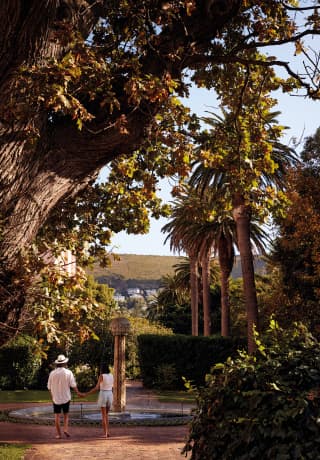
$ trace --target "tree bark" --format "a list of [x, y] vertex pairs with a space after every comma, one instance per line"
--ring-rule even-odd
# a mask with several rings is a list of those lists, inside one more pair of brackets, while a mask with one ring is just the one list
[[203, 310], [204, 336], [210, 336], [211, 332], [211, 326], [210, 305], [210, 254], [205, 254], [202, 258], [202, 290], [203, 306]]
[[198, 272], [198, 261], [197, 257], [190, 256], [190, 278], [191, 300], [191, 305], [192, 327], [192, 336], [199, 336], [199, 300], [198, 279], [199, 277]]
[[231, 329], [230, 314], [230, 308], [229, 285], [229, 275], [225, 271], [221, 271], [220, 284], [221, 282], [221, 337], [229, 337]]
[[225, 337], [231, 336], [230, 335], [231, 324], [230, 319], [230, 307], [229, 284], [229, 278], [233, 267], [234, 261], [234, 254], [233, 243], [230, 237], [229, 241], [223, 234], [219, 239], [218, 246], [218, 253], [220, 270], [221, 290], [221, 335]]
[[250, 227], [251, 213], [250, 208], [246, 205], [243, 196], [236, 196], [234, 202], [233, 215], [236, 225], [238, 244], [240, 255], [243, 281], [245, 304], [246, 306], [247, 322], [248, 353], [254, 353], [256, 349], [256, 344], [254, 338], [254, 329], [259, 333], [259, 322], [257, 298], [256, 293], [254, 269], [253, 258], [250, 239]]

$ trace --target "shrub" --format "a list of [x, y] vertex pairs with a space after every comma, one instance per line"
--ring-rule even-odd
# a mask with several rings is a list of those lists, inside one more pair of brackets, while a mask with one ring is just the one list
[[320, 345], [302, 325], [296, 325], [294, 330], [282, 331], [273, 320], [264, 340], [257, 338], [258, 351], [254, 357], [241, 352], [237, 359], [228, 359], [226, 363], [215, 365], [207, 378], [207, 386], [198, 392], [197, 407], [190, 429], [189, 439], [183, 451], [193, 450], [191, 460], [212, 460], [283, 459], [312, 459], [319, 458], [320, 445], [319, 426], [319, 399], [311, 397], [320, 384]]
[[40, 356], [37, 352], [37, 345], [35, 340], [31, 337], [21, 335], [9, 342], [0, 349], [0, 367], [1, 371], [0, 388], [3, 389], [14, 390], [32, 386], [34, 382], [36, 374], [40, 366], [41, 362]]

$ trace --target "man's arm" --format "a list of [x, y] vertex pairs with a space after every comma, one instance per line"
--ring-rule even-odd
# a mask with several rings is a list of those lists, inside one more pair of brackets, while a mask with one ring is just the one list
[[70, 380], [70, 386], [76, 393], [79, 397], [82, 397], [83, 395], [83, 393], [82, 393], [78, 390], [75, 378], [73, 374], [74, 373], [71, 373]]

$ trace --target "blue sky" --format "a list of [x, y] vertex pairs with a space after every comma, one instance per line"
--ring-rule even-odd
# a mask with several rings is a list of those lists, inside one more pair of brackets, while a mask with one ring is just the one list
[[[279, 102], [277, 108], [281, 113], [277, 118], [281, 124], [289, 127], [282, 141], [288, 144], [293, 137], [301, 141], [302, 148], [304, 138], [314, 134], [316, 130], [320, 125], [320, 101], [313, 101], [304, 97], [296, 95], [280, 94], [276, 96]], [[161, 229], [166, 222], [165, 219], [156, 220], [152, 219], [149, 233], [145, 235], [126, 235], [123, 231], [112, 238], [113, 248], [115, 252], [125, 254], [166, 255], [174, 255], [170, 252], [169, 243], [163, 245], [166, 235], [161, 232]], [[215, 98], [215, 94], [204, 89], [200, 89], [193, 87], [190, 92], [190, 96], [188, 100], [184, 100], [184, 103], [200, 116], [206, 115], [206, 111], [218, 112], [218, 104]], [[167, 202], [172, 200], [170, 193], [170, 188], [164, 181], [161, 186], [160, 196]], [[289, 56], [291, 57], [293, 53], [292, 45], [288, 45], [292, 48], [284, 48], [278, 55], [287, 61]], [[312, 40], [312, 49], [320, 50], [320, 39]], [[295, 68], [301, 67], [296, 57]]]

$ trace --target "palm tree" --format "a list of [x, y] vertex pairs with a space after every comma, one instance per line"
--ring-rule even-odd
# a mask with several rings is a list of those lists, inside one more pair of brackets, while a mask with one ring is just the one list
[[[182, 190], [180, 198], [176, 201], [174, 206], [175, 224], [177, 224], [177, 216], [179, 216], [179, 221], [180, 229], [179, 238], [182, 238], [184, 246], [193, 254], [198, 254], [201, 266], [202, 292], [204, 324], [204, 335], [209, 336], [211, 332], [210, 297], [210, 283], [213, 281], [212, 276], [212, 267], [210, 262], [213, 251], [219, 253], [219, 262], [221, 270], [222, 304], [221, 303], [222, 317], [222, 335], [226, 336], [230, 335], [230, 321], [228, 285], [228, 280], [233, 266], [234, 258], [234, 250], [233, 245], [236, 244], [235, 229], [232, 219], [229, 213], [223, 212], [219, 209], [216, 209], [217, 205], [215, 195], [211, 193], [199, 193], [196, 189], [186, 186]], [[171, 224], [164, 227], [163, 231], [172, 230], [173, 220]]]
[[[209, 336], [211, 333], [211, 310], [210, 287], [212, 283], [217, 284], [218, 272], [216, 264], [212, 263], [211, 257], [208, 258], [208, 254], [211, 254], [211, 248], [209, 253], [204, 252], [202, 247], [201, 249], [201, 233], [194, 233], [192, 225], [189, 229], [189, 233], [194, 236], [193, 243], [196, 241], [200, 243], [199, 255], [200, 265], [200, 275], [198, 279], [200, 282], [200, 277], [201, 279], [202, 302], [203, 310], [204, 336]], [[174, 266], [176, 271], [176, 275], [186, 280], [190, 280], [190, 264], [184, 262]], [[199, 230], [199, 225], [196, 224], [196, 231]], [[200, 286], [198, 290], [200, 293]]]
[[[204, 118], [205, 122], [213, 128], [202, 136], [202, 143], [199, 149], [199, 153], [204, 150], [212, 152], [213, 158], [217, 151], [222, 151], [223, 155], [219, 153], [219, 161], [213, 162], [213, 166], [206, 164], [201, 160], [197, 163], [190, 182], [193, 187], [197, 187], [200, 193], [207, 194], [210, 190], [224, 205], [226, 209], [230, 208], [234, 219], [237, 240], [241, 261], [245, 301], [247, 313], [248, 341], [248, 350], [252, 353], [255, 349], [254, 328], [259, 329], [257, 298], [255, 288], [253, 258], [251, 243], [251, 223], [253, 204], [257, 204], [258, 200], [262, 201], [265, 197], [264, 193], [268, 188], [274, 190], [283, 187], [286, 170], [295, 160], [292, 149], [285, 146], [272, 137], [272, 132], [263, 133], [268, 138], [263, 144], [263, 149], [268, 148], [266, 152], [259, 152], [259, 146], [255, 145], [253, 149], [253, 159], [245, 158], [239, 158], [239, 134], [234, 115], [230, 113], [224, 112], [224, 118], [220, 117]], [[226, 275], [230, 268], [225, 258], [227, 256], [231, 257], [230, 246], [230, 239], [225, 240], [221, 239], [221, 244], [225, 245], [226, 254], [222, 256], [225, 266]], [[275, 122], [274, 114], [265, 114], [265, 122], [272, 127]], [[251, 171], [254, 160], [260, 165], [259, 173]], [[263, 169], [263, 161], [267, 161], [264, 157], [268, 157], [268, 168]], [[246, 187], [256, 181], [256, 186], [250, 190]], [[225, 324], [225, 334], [229, 325]], [[273, 169], [270, 165], [274, 165]]]
[[201, 268], [202, 292], [203, 317], [204, 325], [204, 336], [209, 336], [211, 333], [210, 296], [210, 284], [212, 280], [212, 272], [210, 260], [211, 260], [213, 242], [211, 233], [212, 225], [211, 221], [213, 206], [211, 202], [210, 196], [200, 196], [198, 192], [190, 188], [185, 189], [186, 194], [184, 205], [188, 210], [192, 209], [193, 219], [187, 223], [185, 227], [184, 240], [193, 253], [197, 253]]
[[199, 274], [199, 263], [201, 268], [203, 311], [204, 321], [204, 335], [209, 336], [211, 332], [210, 317], [210, 285], [212, 272], [210, 263], [212, 248], [212, 241], [208, 235], [211, 226], [212, 206], [209, 196], [206, 201], [196, 190], [192, 190], [186, 183], [181, 189], [179, 198], [174, 203], [172, 214], [172, 220], [162, 228], [162, 232], [169, 232], [166, 242], [170, 237], [171, 249], [184, 249], [189, 256], [190, 266], [191, 304], [192, 311], [193, 335], [198, 335], [198, 314], [199, 292], [198, 284]]
[[[173, 228], [173, 223], [179, 223], [179, 242], [183, 241], [183, 245], [188, 248], [189, 253], [197, 254], [201, 267], [202, 290], [204, 325], [204, 335], [209, 336], [211, 331], [210, 316], [210, 284], [213, 280], [210, 261], [212, 254], [218, 254], [221, 283], [221, 336], [230, 336], [229, 278], [234, 264], [235, 248], [237, 244], [236, 224], [229, 210], [222, 210], [222, 202], [219, 197], [219, 191], [214, 193], [212, 187], [201, 193], [189, 186], [185, 185], [173, 209], [174, 220], [161, 230], [166, 231]], [[253, 220], [251, 224], [250, 245], [258, 253], [264, 254], [264, 247], [268, 238], [266, 232], [259, 226], [257, 221]], [[199, 282], [192, 280], [192, 270], [194, 266], [191, 260], [190, 265], [192, 285]], [[199, 312], [193, 308], [194, 316]], [[193, 321], [197, 320], [193, 315]], [[197, 286], [197, 293], [200, 291]]]
[[[194, 236], [190, 242], [187, 238], [189, 246], [194, 245], [194, 248], [198, 247], [202, 269], [203, 291], [203, 303], [205, 312], [205, 302], [209, 292], [208, 280], [210, 275], [208, 268], [211, 254], [218, 255], [220, 271], [221, 297], [221, 336], [230, 336], [230, 313], [229, 290], [229, 281], [235, 258], [235, 250], [238, 246], [237, 240], [236, 225], [231, 213], [222, 209], [215, 209], [218, 205], [219, 201], [211, 190], [202, 196], [202, 206], [206, 206], [215, 217], [211, 219], [206, 219], [190, 225], [188, 233]], [[265, 246], [268, 241], [268, 235], [254, 218], [251, 222], [250, 243], [250, 247], [258, 254], [265, 254]]]

